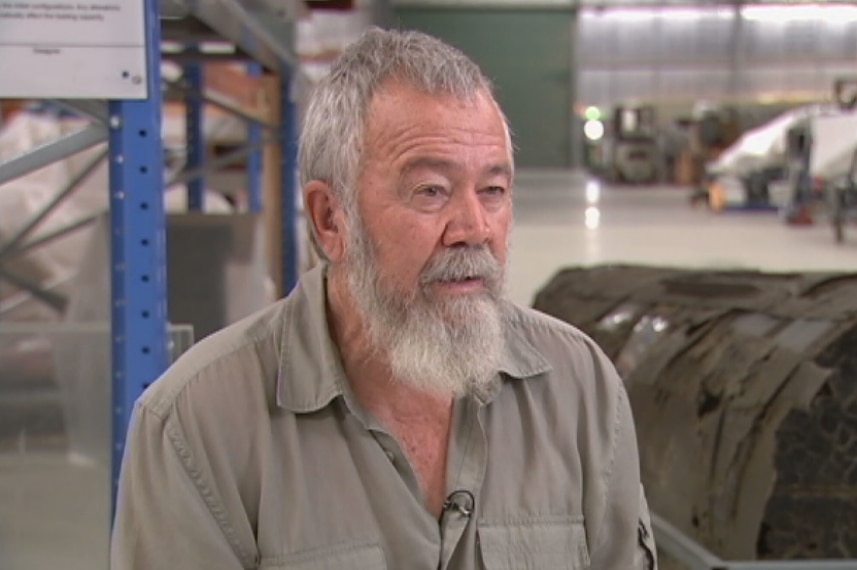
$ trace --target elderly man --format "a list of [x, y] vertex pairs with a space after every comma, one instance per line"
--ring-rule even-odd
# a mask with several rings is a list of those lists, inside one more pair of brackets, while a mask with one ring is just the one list
[[464, 54], [424, 34], [371, 30], [345, 51], [315, 92], [302, 131], [300, 163], [305, 206], [316, 247], [325, 262], [302, 277], [296, 289], [282, 302], [201, 342], [146, 391], [135, 408], [122, 472], [111, 556], [114, 569], [225, 569], [257, 568], [434, 570], [591, 568], [608, 569], [654, 568], [655, 556], [639, 475], [635, 436], [630, 410], [620, 379], [598, 348], [576, 329], [503, 299], [503, 282], [511, 221], [513, 164], [509, 130], [487, 80]]

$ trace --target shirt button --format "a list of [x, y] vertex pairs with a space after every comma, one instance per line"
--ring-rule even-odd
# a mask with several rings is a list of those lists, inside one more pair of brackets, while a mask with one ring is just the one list
[[392, 451], [388, 450], [385, 449], [384, 452], [390, 462], [395, 462], [395, 455]]

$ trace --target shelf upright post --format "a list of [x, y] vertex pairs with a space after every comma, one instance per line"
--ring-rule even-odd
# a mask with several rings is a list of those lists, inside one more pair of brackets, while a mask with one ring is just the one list
[[296, 106], [292, 94], [292, 86], [295, 71], [286, 65], [282, 65], [280, 74], [281, 121], [282, 183], [282, 289], [284, 294], [288, 294], [296, 285], [298, 277], [297, 195], [297, 124]]
[[3, 104], [1, 99], [0, 101], [0, 129], [2, 129], [3, 125]]
[[112, 512], [115, 512], [116, 489], [128, 425], [134, 402], [144, 389], [164, 371], [168, 363], [165, 228], [163, 192], [163, 160], [161, 134], [160, 39], [158, 0], [145, 0], [146, 80], [148, 97], [142, 100], [113, 100], [109, 105], [111, 256], [112, 429]]
[[[261, 128], [258, 123], [251, 121], [246, 124], [247, 132], [247, 145], [250, 147], [257, 147], [248, 155], [246, 164], [247, 186], [247, 205], [250, 212], [260, 212], [262, 208], [261, 185], [262, 153], [258, 146], [261, 141]], [[249, 62], [246, 68], [248, 76], [256, 78], [261, 77], [261, 65], [256, 62]]]
[[[201, 167], [205, 159], [204, 122], [204, 102], [200, 97], [189, 95], [185, 97], [186, 127], [186, 150], [187, 156], [186, 169], [191, 170]], [[204, 93], [204, 72], [203, 65], [199, 60], [185, 64], [183, 68], [185, 82], [191, 93]], [[188, 211], [204, 211], [204, 197], [205, 179], [203, 175], [199, 175], [188, 182], [187, 189]], [[192, 51], [197, 51], [194, 47]]]

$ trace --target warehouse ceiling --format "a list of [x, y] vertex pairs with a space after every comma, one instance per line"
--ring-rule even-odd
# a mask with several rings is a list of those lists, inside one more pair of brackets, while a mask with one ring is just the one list
[[749, 5], [753, 4], [792, 5], [800, 4], [815, 5], [846, 5], [853, 6], [857, 4], [853, 1], [837, 0], [758, 0], [750, 2], [743, 0], [385, 0], [394, 6], [440, 6], [530, 8], [545, 7], [575, 7], [596, 8], [629, 7], [637, 6], [644, 7], [664, 7], [693, 6], [700, 7]]

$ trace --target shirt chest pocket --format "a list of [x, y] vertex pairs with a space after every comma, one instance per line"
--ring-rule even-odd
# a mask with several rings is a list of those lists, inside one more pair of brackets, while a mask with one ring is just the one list
[[486, 570], [583, 570], [589, 568], [590, 562], [582, 517], [559, 517], [499, 523], [493, 522], [481, 522], [478, 531], [480, 549]]
[[259, 565], [260, 570], [360, 570], [386, 570], [385, 558], [381, 547], [377, 544], [347, 544], [293, 554], [279, 558], [263, 559]]

